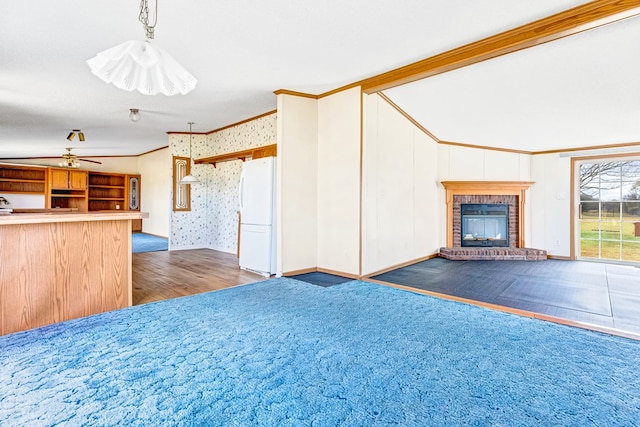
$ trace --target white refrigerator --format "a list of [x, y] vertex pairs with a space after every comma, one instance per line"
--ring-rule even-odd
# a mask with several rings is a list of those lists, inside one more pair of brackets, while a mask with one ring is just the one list
[[276, 216], [275, 212], [276, 206], [276, 157], [267, 157], [244, 162], [241, 175], [239, 193], [240, 227], [240, 255], [239, 262], [240, 268], [268, 276], [276, 273]]

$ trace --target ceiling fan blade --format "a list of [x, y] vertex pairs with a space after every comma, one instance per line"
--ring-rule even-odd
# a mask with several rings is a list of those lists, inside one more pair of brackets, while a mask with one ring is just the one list
[[59, 156], [55, 156], [43, 157], [41, 156], [37, 157], [34, 156], [30, 157], [18, 157], [4, 158], [0, 158], [0, 160], [4, 161], [15, 160], [23, 160], [42, 159], [57, 159], [61, 157]]
[[89, 162], [97, 164], [102, 164], [102, 162], [88, 159], [81, 158], [77, 158], [76, 160], [85, 162]]

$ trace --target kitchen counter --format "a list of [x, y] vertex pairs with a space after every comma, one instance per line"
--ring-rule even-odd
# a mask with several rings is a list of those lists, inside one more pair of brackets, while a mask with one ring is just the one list
[[62, 321], [125, 307], [132, 304], [131, 220], [148, 217], [148, 214], [134, 211], [68, 212], [51, 212], [17, 213], [0, 215], [0, 335], [33, 328]]

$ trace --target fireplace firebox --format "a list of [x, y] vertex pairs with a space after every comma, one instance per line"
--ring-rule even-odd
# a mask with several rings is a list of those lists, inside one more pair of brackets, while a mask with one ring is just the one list
[[508, 220], [509, 216], [507, 204], [460, 204], [461, 224], [461, 247], [509, 247], [508, 228]]

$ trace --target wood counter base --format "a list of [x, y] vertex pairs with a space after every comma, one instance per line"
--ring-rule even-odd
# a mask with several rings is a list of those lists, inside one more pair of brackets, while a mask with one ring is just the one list
[[52, 215], [42, 214], [41, 222], [35, 222], [34, 214], [16, 215], [0, 219], [0, 335], [10, 333], [129, 306], [132, 300], [131, 273], [131, 220], [143, 216], [137, 212], [102, 215], [63, 213]]

